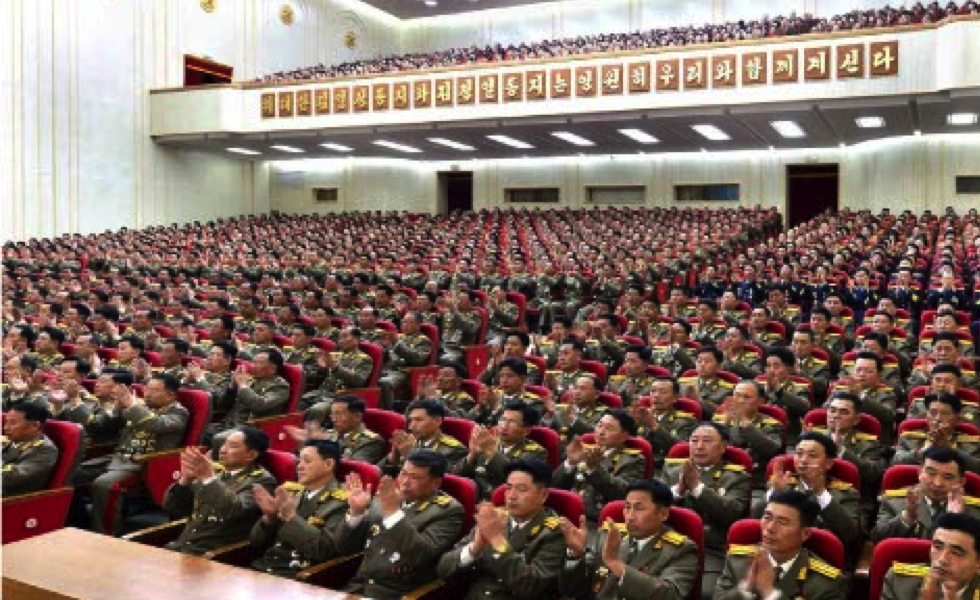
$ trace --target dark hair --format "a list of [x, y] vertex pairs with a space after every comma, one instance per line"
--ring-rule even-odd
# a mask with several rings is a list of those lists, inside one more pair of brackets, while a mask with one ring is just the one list
[[145, 350], [145, 345], [143, 340], [135, 336], [125, 336], [121, 338], [120, 343], [124, 342], [128, 343], [131, 347], [135, 349], [141, 353]]
[[876, 372], [881, 373], [883, 369], [883, 360], [877, 354], [870, 352], [862, 351], [857, 354], [855, 361], [864, 359], [865, 360], [870, 360], [874, 361], [876, 368]]
[[934, 376], [938, 374], [952, 374], [958, 379], [962, 379], [962, 371], [956, 365], [944, 364], [936, 364], [932, 369], [929, 376]]
[[132, 386], [134, 382], [134, 374], [130, 371], [122, 369], [118, 369], [109, 373], [114, 383], [127, 386]]
[[860, 413], [863, 412], [863, 400], [858, 395], [848, 392], [841, 391], [839, 392], [834, 392], [828, 402], [828, 403], [836, 399], [840, 399], [851, 402], [856, 413]]
[[176, 394], [180, 388], [180, 380], [172, 374], [162, 373], [156, 373], [152, 375], [151, 379], [159, 380], [163, 382], [165, 389]]
[[935, 529], [943, 529], [959, 531], [968, 535], [973, 539], [974, 545], [974, 552], [977, 553], [980, 549], [980, 520], [965, 513], [945, 512], [934, 523]]
[[795, 355], [788, 348], [782, 347], [776, 347], [774, 348], [770, 348], [767, 354], [766, 359], [773, 357], [777, 358], [784, 366], [792, 368], [795, 367], [797, 360]]
[[937, 402], [948, 405], [958, 416], [962, 411], [963, 405], [961, 399], [955, 395], [946, 393], [930, 393], [925, 396], [924, 400], [924, 404], [926, 408]]
[[405, 461], [415, 466], [427, 469], [431, 477], [437, 478], [441, 478], [446, 474], [448, 467], [448, 462], [446, 457], [442, 454], [433, 450], [420, 448], [411, 451]]
[[500, 363], [498, 369], [508, 368], [521, 378], [526, 378], [528, 373], [527, 363], [523, 359], [514, 357], [504, 359]]
[[609, 416], [617, 420], [623, 430], [633, 437], [637, 435], [637, 427], [635, 419], [624, 409], [614, 409], [606, 412], [605, 416]]
[[641, 345], [629, 345], [624, 349], [624, 354], [631, 353], [637, 354], [637, 355], [643, 362], [648, 363], [651, 359], [651, 351], [649, 347]]
[[695, 428], [695, 430], [701, 428], [711, 428], [717, 431], [723, 440], [727, 443], [731, 443], [731, 436], [730, 429], [724, 424], [712, 421], [701, 421]]
[[[894, 323], [895, 322], [895, 318], [892, 314], [885, 311], [877, 311], [874, 316], [882, 316], [886, 317], [889, 321], [890, 323]], [[887, 297], [885, 298], [882, 299], [891, 299]]]
[[190, 346], [188, 342], [180, 338], [168, 338], [164, 343], [173, 345], [176, 352], [180, 354], [187, 354], [190, 350]]
[[773, 492], [768, 501], [769, 504], [779, 504], [797, 509], [802, 526], [806, 528], [814, 527], [819, 516], [821, 509], [819, 504], [815, 498], [809, 494], [796, 490], [787, 490], [779, 492]]
[[266, 354], [270, 363], [271, 363], [275, 366], [277, 370], [281, 369], [285, 362], [283, 357], [280, 351], [276, 349], [272, 348], [268, 348], [259, 352], [258, 354]]
[[724, 356], [721, 350], [715, 346], [711, 345], [703, 346], [698, 350], [697, 355], [699, 355], [707, 353], [712, 355], [712, 356], [719, 364], [723, 362]]
[[750, 335], [748, 331], [744, 325], [740, 324], [734, 324], [729, 327], [729, 329], [733, 329], [737, 330], [742, 338], [746, 340], [750, 340]]
[[864, 341], [871, 341], [876, 343], [880, 345], [883, 349], [887, 350], [889, 347], [889, 339], [887, 335], [876, 332], [868, 332], [864, 337]]
[[649, 494], [653, 503], [659, 507], [668, 508], [673, 505], [673, 494], [670, 488], [664, 483], [655, 479], [636, 479], [626, 489], [627, 494], [635, 491], [644, 492]]
[[406, 412], [408, 414], [417, 409], [423, 410], [430, 417], [446, 418], [446, 408], [442, 403], [436, 400], [431, 400], [425, 399], [410, 404]]
[[923, 467], [927, 459], [942, 464], [948, 464], [951, 462], [956, 462], [958, 469], [960, 478], [964, 477], [967, 470], [967, 465], [965, 459], [961, 453], [956, 450], [940, 446], [931, 446], [923, 452], [922, 463]]
[[959, 339], [955, 333], [951, 332], [943, 331], [935, 334], [933, 338], [933, 345], [940, 341], [949, 341], [953, 343], [954, 347], [958, 348], [959, 344]]
[[541, 415], [537, 409], [531, 405], [523, 401], [512, 401], [504, 405], [503, 410], [504, 412], [508, 411], [519, 412], [522, 414], [522, 425], [525, 427], [532, 427], [536, 425], [540, 422]]
[[688, 336], [692, 333], [692, 325], [683, 319], [676, 319], [671, 323], [674, 325], [680, 325]]
[[220, 341], [222, 342], [217, 342], [212, 345], [212, 348], [216, 347], [221, 349], [223, 354], [231, 361], [236, 360], [238, 353], [238, 349], [236, 345], [230, 342]]
[[566, 329], [570, 329], [572, 325], [572, 321], [570, 317], [564, 315], [560, 315], [553, 318], [552, 325], [561, 323]]
[[56, 342], [59, 344], [64, 343], [66, 338], [64, 331], [58, 328], [54, 327], [46, 327], [41, 330], [41, 333], [46, 333], [52, 341]]
[[244, 425], [237, 429], [243, 434], [245, 446], [250, 450], [258, 452], [257, 460], [263, 458], [269, 448], [270, 442], [268, 434], [261, 430], [248, 425]]
[[552, 470], [543, 462], [536, 459], [521, 458], [516, 460], [510, 461], [505, 467], [505, 475], [509, 477], [512, 472], [521, 472], [526, 473], [531, 476], [534, 483], [537, 487], [542, 488], [550, 487], [552, 479]]
[[[814, 315], [819, 315], [824, 317], [828, 322], [832, 320], [832, 315], [828, 309], [822, 306], [812, 308], [811, 313], [811, 317]], [[833, 294], [836, 296], [839, 298], [839, 294]]]
[[804, 432], [799, 438], [797, 442], [812, 441], [819, 443], [824, 448], [826, 457], [834, 458], [837, 457], [838, 451], [837, 445], [828, 435], [814, 431]]
[[718, 306], [716, 301], [709, 299], [700, 299], [698, 303], [699, 307], [703, 306], [709, 308], [713, 312], [717, 312]]
[[679, 381], [670, 377], [664, 376], [659, 376], [655, 378], [654, 382], [666, 382], [670, 383], [673, 394], [676, 395], [680, 393], [680, 385]]
[[357, 396], [351, 395], [344, 395], [334, 399], [334, 404], [340, 403], [345, 404], [349, 412], [357, 413], [363, 415], [366, 410], [366, 405], [363, 399]]
[[310, 323], [303, 321], [298, 321], [292, 325], [293, 330], [298, 329], [306, 336], [311, 337], [315, 335], [315, 327]]
[[468, 378], [469, 374], [467, 368], [457, 362], [453, 361], [440, 361], [439, 364], [440, 368], [451, 368], [456, 374], [458, 378], [462, 380]]
[[91, 365], [88, 361], [75, 357], [68, 357], [62, 362], [69, 363], [74, 363], [74, 370], [76, 374], [85, 377], [91, 372]]
[[337, 442], [329, 440], [319, 439], [309, 439], [302, 447], [311, 447], [315, 448], [318, 454], [324, 459], [333, 459], [336, 465], [340, 464], [342, 453], [340, 446]]
[[23, 414], [25, 420], [31, 422], [36, 422], [43, 426], [51, 415], [46, 407], [34, 402], [26, 400], [23, 400], [10, 405], [9, 410]]
[[522, 331], [511, 331], [506, 333], [505, 339], [511, 337], [515, 337], [519, 339], [521, 346], [527, 348], [530, 344], [530, 336], [526, 333]]

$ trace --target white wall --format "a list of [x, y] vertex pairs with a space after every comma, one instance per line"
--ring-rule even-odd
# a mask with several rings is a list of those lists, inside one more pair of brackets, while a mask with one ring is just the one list
[[[211, 154], [194, 153], [154, 145], [149, 134], [148, 89], [182, 86], [183, 54], [205, 55], [234, 67], [236, 79], [248, 79], [276, 70], [396, 51], [399, 45], [396, 20], [349, 0], [217, 0], [214, 13], [202, 11], [199, 0], [3, 0], [0, 4], [0, 212], [4, 240], [166, 223], [269, 210], [266, 167]], [[278, 9], [286, 2], [294, 6], [297, 18], [291, 27], [280, 22]], [[345, 47], [344, 35], [352, 30], [359, 40], [355, 48]]]
[[[840, 163], [840, 202], [842, 207], [922, 211], [926, 209], [940, 211], [950, 204], [962, 212], [980, 205], [980, 196], [955, 195], [955, 175], [980, 175], [980, 134], [911, 137], [862, 144], [848, 148], [773, 152], [769, 151], [601, 157], [570, 157], [534, 160], [499, 160], [446, 163], [347, 159], [274, 163], [270, 183], [271, 208], [289, 212], [324, 212], [346, 210], [400, 209], [427, 212], [437, 211], [437, 173], [455, 167], [474, 173], [474, 208], [514, 207], [541, 208], [556, 207], [542, 204], [518, 205], [503, 203], [504, 188], [513, 187], [559, 187], [563, 206], [585, 207], [585, 187], [603, 185], [646, 185], [647, 206], [672, 206], [674, 184], [739, 183], [742, 205], [773, 206], [786, 213], [785, 167], [791, 164]], [[311, 189], [315, 187], [338, 187], [342, 200], [336, 204], [318, 205], [313, 202]], [[730, 202], [713, 206], [734, 206]]]

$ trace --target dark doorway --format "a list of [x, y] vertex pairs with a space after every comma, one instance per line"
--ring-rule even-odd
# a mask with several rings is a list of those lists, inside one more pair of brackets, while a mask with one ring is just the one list
[[786, 165], [788, 227], [792, 228], [829, 210], [836, 213], [839, 207], [839, 164], [809, 164], [805, 165]]
[[472, 172], [453, 171], [453, 172], [438, 172], [439, 206], [439, 213], [446, 214], [456, 211], [473, 211], [473, 184], [474, 178]]

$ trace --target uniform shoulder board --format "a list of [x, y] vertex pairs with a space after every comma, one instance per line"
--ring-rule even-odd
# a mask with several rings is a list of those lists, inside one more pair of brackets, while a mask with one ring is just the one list
[[292, 481], [288, 481], [283, 484], [283, 487], [289, 492], [295, 494], [299, 494], [305, 489], [303, 485], [297, 482]]
[[855, 436], [855, 440], [860, 441], [878, 441], [878, 436], [872, 434], [864, 433], [857, 433]]
[[720, 378], [719, 383], [720, 386], [733, 389], [735, 386], [735, 384], [726, 380]]
[[289, 351], [290, 351], [294, 350], [294, 346], [288, 345], [282, 347], [282, 350]]
[[[613, 526], [614, 526], [622, 533], [627, 533], [627, 528], [625, 523], [613, 522]], [[609, 522], [603, 524], [600, 528], [607, 531], [610, 529]]]
[[259, 476], [263, 474], [265, 472], [262, 468], [258, 468], [254, 470], [253, 470], [250, 475], [253, 476]]
[[725, 414], [721, 413], [721, 414], [717, 413], [713, 416], [712, 420], [713, 422], [722, 423], [726, 423], [726, 418]]
[[683, 418], [694, 419], [694, 415], [692, 413], [684, 412], [680, 412], [680, 411], [675, 414], [676, 418]]
[[523, 394], [524, 398], [525, 397], [536, 399], [538, 399], [541, 397], [536, 394], [532, 392], [525, 391]]
[[355, 357], [359, 358], [363, 357], [370, 358], [370, 356], [369, 355], [365, 353], [360, 351], [357, 351], [354, 353]]
[[554, 530], [558, 528], [560, 524], [560, 518], [556, 516], [552, 516], [546, 518], [543, 523], [544, 527], [549, 529]]
[[641, 454], [641, 450], [632, 448], [624, 448], [623, 453], [629, 455], [639, 455]]
[[448, 435], [442, 435], [439, 441], [443, 444], [447, 446], [454, 447], [461, 447], [462, 443], [455, 438]]
[[534, 451], [543, 450], [545, 449], [534, 441], [527, 441], [524, 446], [524, 451]]
[[883, 496], [891, 498], [903, 498], [907, 497], [908, 493], [908, 489], [895, 489], [891, 490], [885, 490]]
[[688, 383], [692, 384], [696, 382], [696, 377], [682, 377], [678, 379], [678, 382], [682, 384], [686, 384]]
[[723, 470], [735, 472], [745, 472], [745, 466], [740, 464], [728, 464], [723, 467]]
[[664, 533], [660, 538], [673, 545], [678, 546], [682, 545], [687, 539], [687, 537], [675, 531], [669, 531]]
[[347, 502], [347, 492], [343, 489], [338, 489], [331, 491], [330, 497], [340, 501]]
[[664, 462], [668, 465], [681, 465], [687, 462], [690, 459], [686, 458], [666, 458]]
[[893, 572], [897, 575], [920, 577], [924, 577], [928, 576], [930, 569], [929, 565], [921, 564], [911, 564], [895, 562], [892, 567]]
[[767, 425], [781, 425], [781, 423], [777, 420], [771, 418], [765, 417], [760, 421], [764, 424]]
[[808, 563], [808, 568], [813, 571], [821, 574], [831, 579], [838, 579], [841, 575], [840, 570], [815, 557], [811, 556]]
[[728, 554], [732, 556], [754, 556], [759, 550], [759, 546], [755, 545], [731, 545], [729, 548]]
[[380, 435], [370, 430], [365, 428], [362, 433], [365, 437], [373, 438], [377, 438], [381, 436]]
[[900, 437], [919, 439], [925, 439], [929, 435], [923, 431], [907, 431], [902, 433]]
[[971, 496], [964, 496], [964, 503], [968, 505], [975, 506], [980, 506], [980, 498]]
[[972, 435], [961, 435], [957, 437], [957, 442], [975, 443], [980, 442], [980, 436]]
[[437, 505], [444, 508], [450, 505], [452, 499], [447, 494], [442, 493], [433, 498], [432, 502]]
[[834, 490], [843, 490], [852, 489], [853, 485], [848, 482], [840, 480], [834, 480], [830, 482], [828, 488]]

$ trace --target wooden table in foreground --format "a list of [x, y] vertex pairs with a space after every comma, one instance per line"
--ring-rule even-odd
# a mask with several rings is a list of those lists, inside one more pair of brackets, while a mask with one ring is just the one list
[[155, 548], [71, 528], [67, 528], [2, 547], [2, 595], [5, 600], [218, 600], [224, 598], [266, 600], [285, 598], [292, 600], [354, 600], [360, 597], [320, 588], [265, 574], [212, 562], [204, 559]]

